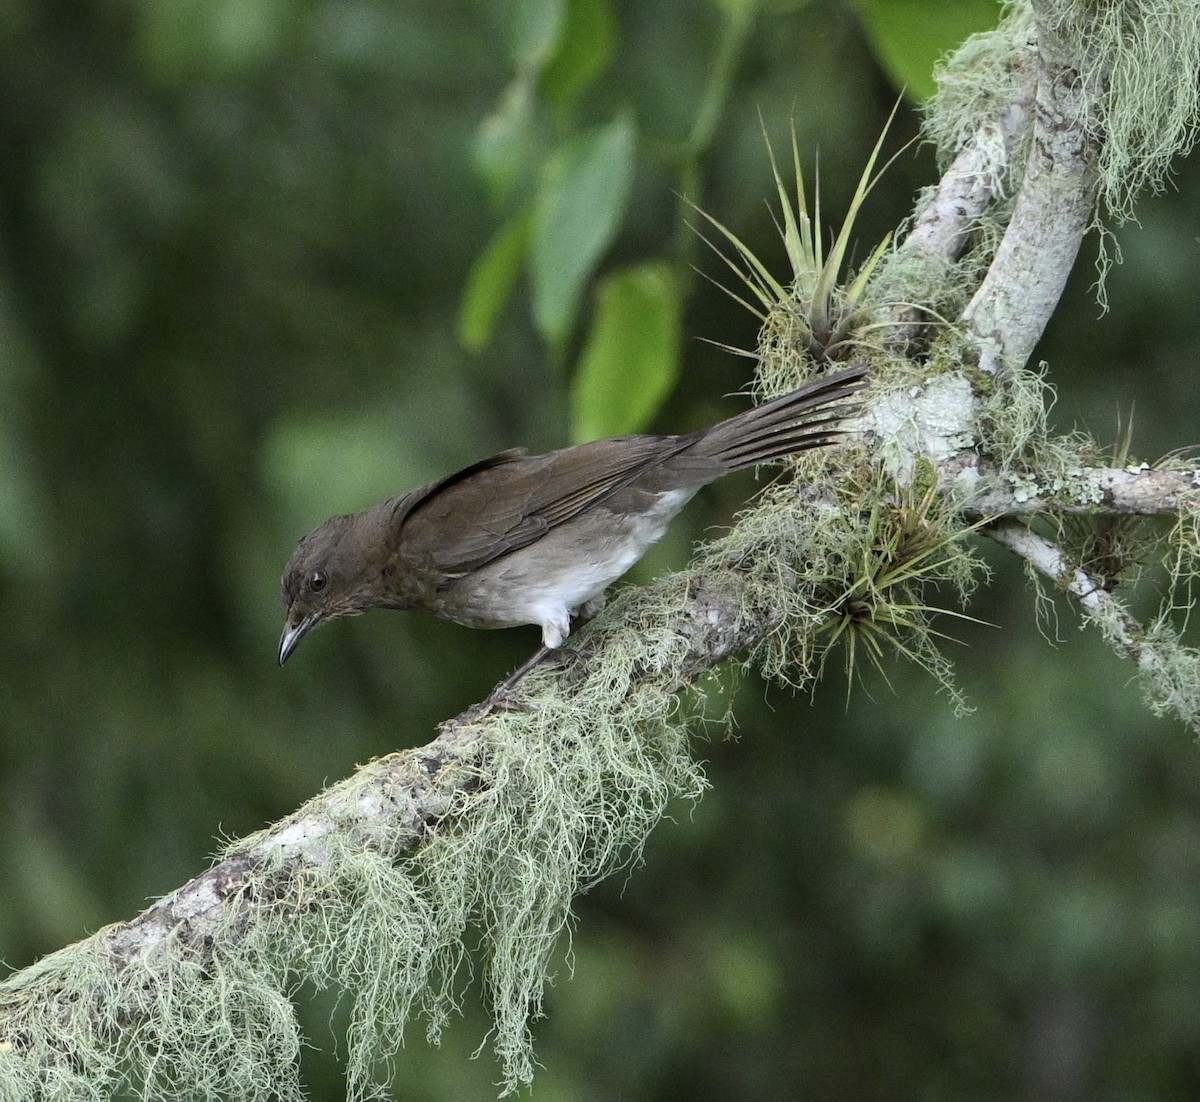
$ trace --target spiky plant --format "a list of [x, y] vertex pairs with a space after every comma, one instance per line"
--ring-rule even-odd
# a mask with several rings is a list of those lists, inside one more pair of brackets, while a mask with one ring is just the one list
[[[794, 198], [785, 184], [769, 139], [765, 138], [780, 207], [776, 225], [784, 245], [792, 278], [786, 285], [774, 276], [768, 266], [733, 231], [703, 209], [694, 208], [735, 251], [731, 257], [716, 243], [704, 238], [749, 291], [749, 295], [722, 288], [761, 321], [760, 346], [756, 355], [767, 369], [772, 358], [791, 359], [797, 352], [819, 363], [845, 359], [861, 349], [880, 349], [870, 340], [871, 333], [894, 324], [882, 319], [886, 311], [909, 304], [868, 302], [866, 291], [872, 275], [892, 242], [889, 233], [873, 248], [863, 264], [844, 282], [843, 276], [858, 214], [876, 183], [905, 146], [875, 172], [888, 127], [883, 130], [863, 170], [841, 226], [825, 246], [828, 235], [822, 223], [818, 174], [810, 213], [795, 126], [791, 127], [791, 140]], [[782, 381], [784, 387], [794, 385], [794, 376]]]
[[906, 486], [893, 485], [892, 493], [870, 495], [870, 508], [846, 521], [852, 527], [840, 578], [830, 587], [828, 616], [819, 631], [822, 666], [840, 643], [847, 671], [847, 693], [859, 676], [859, 658], [864, 656], [890, 685], [883, 660], [888, 650], [918, 665], [932, 676], [950, 696], [957, 710], [966, 711], [966, 704], [954, 682], [951, 666], [936, 642], [953, 638], [932, 626], [936, 617], [947, 616], [974, 623], [984, 622], [932, 598], [930, 593], [948, 584], [963, 605], [969, 598], [980, 575], [987, 572], [986, 566], [964, 546], [964, 538], [983, 524], [964, 525], [956, 512], [948, 508], [934, 483], [921, 489], [914, 482]]
[[[863, 656], [887, 681], [884, 659], [889, 651], [914, 662], [930, 673], [960, 711], [968, 710], [938, 641], [950, 638], [933, 626], [939, 614], [975, 621], [960, 609], [946, 608], [933, 597], [940, 584], [948, 583], [964, 603], [985, 567], [964, 545], [964, 537], [979, 526], [966, 524], [959, 511], [944, 502], [931, 469], [904, 487], [883, 475], [864, 457], [858, 469], [830, 481], [827, 491], [840, 507], [823, 515], [831, 528], [807, 536], [819, 612], [807, 620], [815, 635], [781, 633], [777, 655], [766, 654], [765, 669], [797, 685], [820, 671], [832, 653], [841, 650], [849, 673], [848, 688], [859, 680]], [[858, 270], [847, 272], [854, 228], [869, 194], [899, 152], [876, 171], [888, 130], [885, 126], [868, 159], [840, 227], [832, 233], [823, 225], [818, 180], [810, 209], [794, 126], [791, 135], [794, 194], [787, 187], [769, 140], [767, 147], [780, 208], [776, 223], [788, 260], [790, 277], [785, 284], [734, 232], [709, 214], [698, 211], [732, 249], [732, 255], [708, 241], [746, 290], [723, 288], [760, 320], [759, 384], [767, 394], [789, 388], [808, 366], [859, 356], [881, 364], [891, 357], [874, 339], [911, 303], [885, 302], [870, 294], [870, 282], [892, 242], [890, 233], [873, 247]]]

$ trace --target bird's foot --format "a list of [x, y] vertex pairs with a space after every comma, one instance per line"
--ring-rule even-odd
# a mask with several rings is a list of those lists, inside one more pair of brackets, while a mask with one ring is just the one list
[[515, 694], [514, 691], [529, 672], [542, 663], [551, 655], [562, 655], [565, 648], [554, 648], [543, 645], [527, 660], [519, 666], [494, 688], [487, 698], [466, 713], [472, 719], [479, 719], [495, 710], [522, 711], [531, 711], [536, 709], [536, 704], [527, 697]]

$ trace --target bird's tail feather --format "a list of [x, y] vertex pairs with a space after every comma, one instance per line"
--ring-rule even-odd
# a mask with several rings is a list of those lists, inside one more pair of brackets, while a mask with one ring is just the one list
[[789, 393], [723, 421], [704, 432], [693, 447], [693, 453], [721, 461], [732, 471], [782, 458], [795, 453], [831, 443], [841, 434], [840, 422], [857, 410], [859, 404], [852, 399], [868, 385], [868, 373], [865, 367], [858, 365], [818, 379]]

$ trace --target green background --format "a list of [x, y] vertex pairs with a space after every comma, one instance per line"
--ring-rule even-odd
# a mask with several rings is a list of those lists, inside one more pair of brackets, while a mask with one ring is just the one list
[[[754, 347], [754, 319], [704, 278], [729, 275], [688, 229], [692, 199], [779, 266], [762, 126], [782, 151], [793, 118], [809, 173], [819, 149], [823, 210], [836, 222], [902, 85], [925, 92], [930, 61], [995, 7], [900, 3], [606, 1], [436, 4], [379, 0], [8, 0], [0, 16], [0, 959], [13, 968], [139, 909], [203, 868], [218, 839], [255, 830], [371, 757], [429, 740], [435, 723], [473, 702], [536, 645], [535, 629], [482, 634], [419, 616], [377, 615], [323, 629], [280, 671], [278, 574], [296, 538], [330, 513], [359, 508], [505, 446], [554, 447], [632, 418], [665, 432], [692, 428], [740, 408], [751, 365], [705, 342]], [[900, 666], [852, 691], [834, 669], [810, 699], [747, 680], [736, 690], [737, 736], [700, 735], [713, 792], [659, 827], [640, 867], [580, 899], [571, 976], [565, 959], [537, 1035], [536, 1100], [795, 1098], [1192, 1099], [1200, 1086], [1200, 757], [1188, 732], [1143, 710], [1131, 673], [1063, 604], [1039, 625], [1019, 567], [986, 546], [997, 575], [970, 611], [995, 626], [951, 625], [961, 680], [977, 712], [957, 720], [927, 680]], [[1125, 262], [1108, 276], [1109, 314], [1097, 310], [1090, 242], [1041, 349], [1059, 393], [1054, 420], [1112, 441], [1133, 410], [1135, 452], [1147, 459], [1195, 441], [1199, 191], [1195, 159], [1117, 235]], [[488, 1026], [474, 991], [442, 1050], [427, 1051], [416, 1028], [399, 1065], [396, 1098], [491, 1098], [498, 1070], [487, 1051], [470, 1061]], [[860, 216], [858, 257], [904, 217], [937, 168], [920, 145], [900, 156]], [[730, 479], [700, 496], [634, 578], [680, 564], [705, 529], [726, 522], [754, 484]], [[303, 1057], [313, 1099], [341, 1097], [330, 1002], [301, 996], [315, 1049]], [[887, 149], [917, 132], [911, 100], [903, 102]], [[612, 357], [640, 357], [636, 401], [628, 393]], [[626, 306], [646, 320], [623, 345]]]

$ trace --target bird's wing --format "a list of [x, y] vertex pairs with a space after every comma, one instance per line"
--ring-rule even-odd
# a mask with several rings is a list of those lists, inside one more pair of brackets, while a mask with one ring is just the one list
[[485, 459], [401, 499], [396, 505], [402, 519], [402, 543], [406, 555], [417, 556], [449, 576], [462, 574], [535, 542], [552, 529], [600, 502], [690, 442], [687, 437], [630, 436], [603, 440], [537, 456], [510, 450]]

